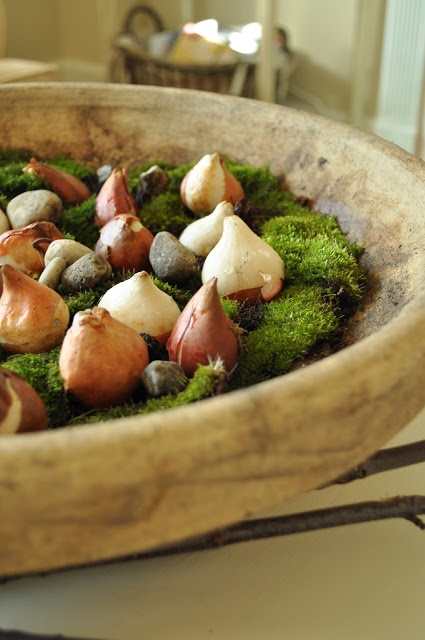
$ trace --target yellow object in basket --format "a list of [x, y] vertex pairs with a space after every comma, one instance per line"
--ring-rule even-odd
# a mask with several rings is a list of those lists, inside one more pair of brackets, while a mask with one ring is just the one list
[[212, 41], [197, 33], [193, 32], [189, 33], [182, 31], [177, 38], [168, 55], [167, 59], [173, 62], [185, 64], [198, 64], [203, 65], [229, 63], [237, 61], [235, 55], [226, 44]]

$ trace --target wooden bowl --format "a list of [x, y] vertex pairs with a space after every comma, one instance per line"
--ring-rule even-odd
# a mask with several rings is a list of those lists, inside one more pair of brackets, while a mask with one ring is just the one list
[[162, 158], [179, 163], [216, 151], [256, 166], [269, 165], [274, 174], [284, 173], [293, 192], [314, 199], [317, 209], [337, 215], [344, 231], [367, 247], [363, 261], [369, 270], [372, 292], [350, 326], [351, 346], [314, 364], [253, 387], [182, 408], [134, 418], [31, 435], [2, 437], [0, 443], [0, 575], [13, 575], [89, 563], [151, 549], [237, 521], [332, 480], [376, 451], [413, 418], [425, 404], [425, 214], [425, 164], [402, 150], [367, 133], [318, 116], [252, 100], [187, 90], [121, 85], [45, 84], [1, 85], [0, 90], [0, 117], [1, 145], [31, 148], [40, 159], [60, 153], [91, 163], [125, 163]]

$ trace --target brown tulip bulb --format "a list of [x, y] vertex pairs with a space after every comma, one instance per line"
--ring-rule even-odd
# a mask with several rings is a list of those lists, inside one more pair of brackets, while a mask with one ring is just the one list
[[0, 235], [0, 264], [10, 264], [24, 273], [30, 276], [39, 276], [45, 267], [44, 254], [51, 241], [65, 237], [53, 223], [43, 221], [33, 223], [27, 226], [6, 231]]
[[97, 225], [101, 227], [117, 215], [122, 214], [126, 214], [137, 215], [137, 206], [133, 197], [129, 191], [125, 169], [115, 167], [105, 182], [97, 195], [95, 207], [96, 211], [94, 220]]
[[44, 403], [33, 387], [16, 373], [0, 367], [0, 435], [9, 435], [11, 434], [45, 430], [47, 427], [48, 421], [46, 408]]
[[126, 401], [140, 384], [140, 377], [149, 362], [148, 348], [144, 339], [134, 330], [112, 317], [106, 309], [99, 307], [76, 313], [73, 322], [64, 339], [59, 358], [59, 367], [65, 389], [87, 408], [98, 409], [116, 405]]
[[31, 158], [30, 162], [23, 168], [23, 172], [33, 174], [53, 189], [59, 197], [71, 203], [78, 204], [88, 200], [92, 194], [86, 185], [79, 179], [68, 172], [56, 168], [50, 165], [39, 162], [36, 158]]
[[217, 290], [217, 279], [213, 278], [203, 285], [189, 301], [174, 326], [166, 345], [170, 360], [177, 362], [183, 369], [186, 375], [190, 376], [194, 374], [199, 364], [205, 365], [220, 359], [227, 373], [231, 373], [238, 361], [241, 352], [241, 348], [238, 329], [223, 310]]
[[69, 310], [61, 296], [54, 290], [32, 279], [10, 265], [1, 265], [0, 272], [3, 286], [0, 301], [0, 343], [6, 351], [13, 353], [39, 353], [48, 351], [57, 346], [61, 343], [69, 322]]
[[95, 252], [109, 262], [114, 269], [121, 271], [137, 271], [150, 270], [149, 253], [154, 237], [152, 233], [143, 225], [138, 217], [130, 214], [119, 214], [106, 223], [100, 230], [100, 235], [95, 247]]

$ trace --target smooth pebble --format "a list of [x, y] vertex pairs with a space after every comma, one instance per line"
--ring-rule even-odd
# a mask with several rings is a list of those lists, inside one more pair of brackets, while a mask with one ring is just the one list
[[40, 189], [22, 193], [15, 197], [8, 203], [6, 211], [12, 229], [26, 226], [35, 222], [46, 221], [56, 224], [58, 221], [62, 212], [63, 205], [61, 200], [56, 194], [48, 190]]
[[68, 239], [59, 239], [52, 241], [46, 251], [45, 258], [45, 265], [47, 266], [50, 262], [52, 260], [57, 257], [61, 257], [66, 262], [66, 266], [69, 266], [75, 262], [83, 256], [95, 252], [83, 244], [76, 241]]
[[184, 389], [188, 383], [188, 379], [185, 375], [183, 370], [177, 362], [170, 361], [154, 360], [145, 369], [141, 377], [141, 383], [150, 397], [159, 397], [168, 394], [176, 394]]
[[61, 283], [64, 289], [68, 293], [73, 293], [95, 287], [96, 285], [109, 279], [112, 273], [112, 269], [109, 263], [98, 255], [94, 253], [90, 253], [83, 256], [64, 270], [61, 279]]
[[183, 282], [195, 274], [199, 268], [197, 259], [194, 253], [187, 248], [172, 234], [166, 231], [162, 231], [156, 234], [150, 249], [149, 258], [152, 268], [159, 279], [172, 283]]
[[60, 257], [54, 257], [44, 269], [39, 278], [39, 283], [43, 284], [48, 287], [52, 289], [56, 289], [60, 282], [62, 274], [66, 267], [66, 263], [64, 259]]

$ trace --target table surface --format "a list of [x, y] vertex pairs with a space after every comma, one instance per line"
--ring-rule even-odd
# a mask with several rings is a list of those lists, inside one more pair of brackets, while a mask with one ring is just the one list
[[[0, 586], [0, 628], [108, 640], [139, 640], [143, 638], [167, 640], [282, 640], [356, 640], [363, 638], [378, 640], [422, 640], [424, 636], [423, 615], [425, 584], [425, 532], [403, 520], [388, 520], [247, 543], [219, 549], [164, 558], [142, 559], [9, 581]], [[310, 492], [260, 516], [288, 513], [404, 494], [425, 494], [425, 463], [394, 471], [388, 472], [349, 484]], [[390, 444], [403, 444], [425, 438], [425, 409]]]

